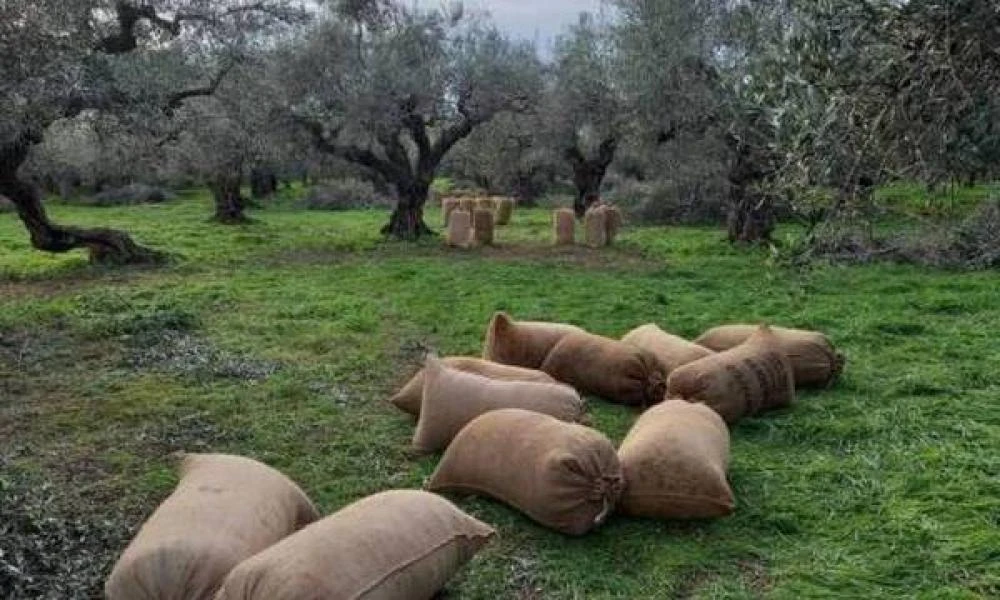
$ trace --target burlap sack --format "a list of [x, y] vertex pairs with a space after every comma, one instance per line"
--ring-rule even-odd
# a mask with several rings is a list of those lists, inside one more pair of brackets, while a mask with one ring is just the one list
[[565, 421], [578, 421], [584, 416], [585, 404], [573, 388], [557, 383], [496, 380], [446, 367], [438, 358], [429, 357], [424, 368], [423, 402], [412, 445], [415, 451], [425, 453], [443, 450], [467, 423], [488, 411], [507, 408], [518, 408], [540, 412]]
[[571, 209], [559, 209], [553, 212], [553, 223], [555, 242], [556, 245], [573, 245], [575, 241], [575, 215]]
[[664, 398], [666, 369], [652, 353], [630, 344], [585, 332], [577, 332], [565, 336], [553, 347], [540, 368], [557, 380], [569, 384], [582, 393], [596, 395], [610, 401], [627, 405], [645, 407], [661, 402]]
[[450, 215], [459, 208], [459, 200], [456, 198], [444, 198], [442, 206], [443, 223], [446, 228], [449, 224]]
[[768, 326], [760, 326], [756, 332], [742, 344], [733, 348], [681, 366], [671, 373], [667, 382], [668, 397], [685, 399], [694, 402], [702, 402], [715, 410], [730, 424], [736, 423], [741, 418], [754, 415], [764, 410], [788, 406], [794, 401], [794, 381], [792, 367], [781, 348], [781, 343]]
[[614, 205], [606, 205], [606, 222], [607, 242], [609, 245], [614, 243], [620, 231], [623, 224], [623, 215], [620, 209]]
[[275, 543], [318, 518], [317, 512], [307, 497], [293, 482], [277, 471], [259, 462], [243, 457], [213, 454], [188, 454], [183, 460], [180, 471], [181, 478], [174, 491], [147, 520], [116, 563], [105, 585], [105, 594], [108, 600], [210, 600], [232, 568], [245, 559]]
[[620, 446], [618, 453], [627, 484], [620, 503], [620, 512], [627, 515], [665, 519], [693, 519], [719, 517], [731, 514], [736, 503], [726, 478], [729, 456], [729, 433], [725, 423], [718, 414], [706, 406], [681, 400], [668, 400], [642, 414]]
[[473, 242], [478, 245], [492, 245], [494, 240], [494, 214], [491, 209], [481, 208], [477, 208], [473, 214]]
[[498, 199], [496, 207], [496, 225], [503, 226], [510, 223], [515, 206], [515, 202], [513, 198], [508, 198], [504, 197]]
[[431, 599], [495, 534], [490, 526], [468, 515], [440, 496], [419, 490], [396, 490], [377, 494], [354, 503], [310, 526], [240, 564], [228, 577], [216, 600], [416, 600]]
[[570, 424], [540, 413], [515, 409], [488, 412], [469, 423], [453, 441], [426, 485], [426, 489], [487, 495], [514, 506], [541, 524], [567, 534], [580, 535], [601, 524], [613, 510], [621, 494], [624, 482], [620, 464], [611, 442], [598, 432], [578, 424]]
[[501, 363], [535, 369], [539, 368], [551, 350], [561, 338], [569, 333], [584, 332], [578, 327], [567, 324], [529, 321], [515, 321], [504, 312], [497, 312], [493, 316], [487, 329], [484, 346], [483, 358]]
[[[836, 381], [843, 369], [845, 362], [845, 356], [838, 352], [827, 337], [819, 332], [778, 327], [771, 327], [781, 344], [781, 348], [792, 364], [796, 386], [828, 386]], [[751, 336], [757, 328], [753, 325], [727, 325], [713, 328], [705, 332], [697, 339], [697, 343], [717, 351], [726, 350], [740, 344]]]
[[470, 213], [460, 210], [456, 210], [451, 213], [449, 219], [446, 243], [450, 246], [457, 247], [466, 247], [470, 245], [471, 241], [471, 217]]
[[607, 208], [603, 205], [598, 205], [586, 211], [584, 220], [585, 238], [585, 243], [591, 247], [602, 247], [608, 245], [608, 217]]
[[473, 197], [462, 197], [459, 202], [460, 210], [469, 213], [470, 217], [477, 204], [477, 199]]
[[[507, 365], [473, 357], [446, 357], [441, 359], [445, 366], [462, 371], [481, 375], [491, 379], [511, 381], [524, 381], [546, 383], [556, 383], [552, 377], [539, 370]], [[415, 416], [419, 416], [423, 396], [424, 374], [421, 368], [390, 401], [398, 408]]]
[[713, 351], [675, 335], [667, 333], [655, 324], [650, 323], [637, 327], [622, 337], [621, 341], [640, 347], [654, 354], [665, 368], [667, 375], [678, 367], [713, 354]]

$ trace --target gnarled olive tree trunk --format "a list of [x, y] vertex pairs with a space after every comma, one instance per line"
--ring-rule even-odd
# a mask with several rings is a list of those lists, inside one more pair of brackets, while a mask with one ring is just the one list
[[278, 187], [278, 180], [274, 170], [268, 167], [256, 167], [251, 170], [250, 174], [251, 194], [253, 198], [258, 199], [266, 198], [276, 194]]
[[48, 252], [63, 253], [76, 249], [84, 248], [88, 250], [91, 262], [99, 264], [125, 265], [130, 264], [156, 264], [165, 262], [167, 254], [136, 244], [127, 233], [109, 228], [85, 228], [57, 225], [50, 220], [44, 208], [39, 190], [32, 184], [19, 178], [18, 171], [26, 158], [31, 145], [41, 140], [41, 136], [24, 134], [12, 143], [0, 148], [0, 194], [8, 198], [15, 207], [18, 215], [28, 232], [33, 247]]
[[416, 182], [407, 184], [396, 184], [398, 200], [388, 224], [383, 227], [380, 233], [405, 240], [414, 240], [422, 236], [434, 235], [433, 231], [427, 226], [423, 219], [423, 209], [427, 199], [430, 185], [426, 182]]
[[576, 145], [566, 149], [564, 156], [571, 165], [573, 170], [573, 182], [578, 192], [574, 204], [574, 210], [578, 218], [582, 218], [589, 207], [600, 199], [600, 188], [609, 166], [613, 160], [617, 147], [617, 139], [609, 138], [602, 141], [598, 149], [597, 155], [593, 157], [585, 157]]
[[214, 220], [223, 224], [238, 224], [247, 222], [248, 220], [244, 213], [246, 201], [241, 194], [241, 182], [243, 177], [237, 172], [217, 176], [212, 186], [212, 190], [215, 206]]
[[765, 180], [771, 172], [761, 150], [755, 153], [749, 145], [729, 139], [730, 145], [736, 153], [729, 170], [730, 198], [728, 213], [728, 237], [731, 242], [756, 242], [769, 241], [776, 224], [776, 218], [773, 203], [769, 197], [757, 189], [759, 184]]

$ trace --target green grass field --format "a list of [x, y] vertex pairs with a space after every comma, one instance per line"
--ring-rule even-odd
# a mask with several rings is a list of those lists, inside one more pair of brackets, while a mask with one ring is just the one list
[[[484, 499], [459, 499], [461, 507], [498, 528], [498, 538], [448, 585], [450, 598], [995, 598], [1000, 596], [1000, 310], [998, 274], [931, 272], [908, 266], [782, 268], [766, 252], [732, 249], [716, 229], [629, 228], [619, 246], [604, 250], [551, 248], [547, 212], [521, 210], [494, 249], [447, 251], [437, 239], [415, 244], [385, 243], [377, 233], [387, 216], [380, 212], [318, 213], [275, 208], [255, 212], [256, 224], [228, 228], [206, 222], [211, 210], [206, 196], [192, 195], [172, 204], [115, 209], [52, 207], [58, 221], [124, 227], [145, 243], [180, 254], [166, 269], [110, 271], [90, 268], [82, 254], [52, 256], [32, 251], [15, 216], [0, 213], [0, 597], [87, 597], [95, 593], [130, 534], [175, 485], [171, 455], [176, 450], [232, 452], [256, 457], [286, 472], [328, 513], [377, 490], [419, 487], [436, 460], [411, 458], [407, 450], [414, 424], [385, 401], [414, 371], [427, 348], [446, 354], [479, 354], [486, 321], [499, 308], [517, 317], [570, 322], [613, 337], [648, 321], [686, 337], [723, 322], [760, 321], [825, 330], [849, 358], [843, 379], [831, 390], [801, 393], [793, 408], [742, 422], [732, 432], [731, 480], [739, 504], [733, 517], [712, 522], [670, 523], [615, 518], [596, 532], [574, 540], [544, 529], [503, 505]], [[636, 417], [634, 411], [593, 400], [594, 426], [618, 442]]]

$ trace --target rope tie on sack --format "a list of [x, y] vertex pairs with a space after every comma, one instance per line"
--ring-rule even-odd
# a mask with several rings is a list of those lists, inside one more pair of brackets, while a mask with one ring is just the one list
[[599, 525], [603, 523], [610, 514], [614, 506], [614, 500], [620, 496], [622, 491], [622, 481], [621, 477], [613, 477], [603, 476], [596, 480], [588, 496], [588, 502], [602, 502], [602, 510], [594, 517], [594, 524]]
[[666, 379], [660, 370], [654, 369], [649, 374], [646, 379], [646, 392], [642, 408], [644, 409], [657, 404], [663, 401], [666, 393]]

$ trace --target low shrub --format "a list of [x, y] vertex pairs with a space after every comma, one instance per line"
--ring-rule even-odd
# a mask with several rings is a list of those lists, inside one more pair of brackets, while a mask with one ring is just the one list
[[633, 180], [622, 181], [615, 189], [607, 194], [606, 198], [626, 210], [635, 222], [651, 224], [680, 224], [687, 225], [720, 224], [725, 222], [726, 214], [726, 191], [724, 182], [706, 180], [697, 181], [681, 181], [665, 180], [650, 182], [641, 182]]
[[174, 199], [174, 194], [162, 188], [144, 184], [132, 184], [119, 188], [110, 189], [91, 195], [86, 195], [67, 199], [66, 202], [88, 206], [117, 206], [162, 203]]
[[365, 209], [376, 207], [390, 207], [392, 203], [389, 197], [377, 193], [372, 183], [356, 179], [341, 179], [328, 181], [311, 188], [301, 203], [301, 207], [312, 210], [330, 210], [335, 211], [342, 210]]
[[994, 199], [983, 203], [965, 219], [956, 223], [928, 222], [910, 230], [879, 233], [865, 221], [834, 218], [821, 223], [809, 234], [795, 241], [787, 248], [786, 253], [793, 263], [799, 264], [819, 259], [840, 263], [867, 263], [882, 260], [944, 268], [976, 270], [1000, 267], [1000, 200]]

